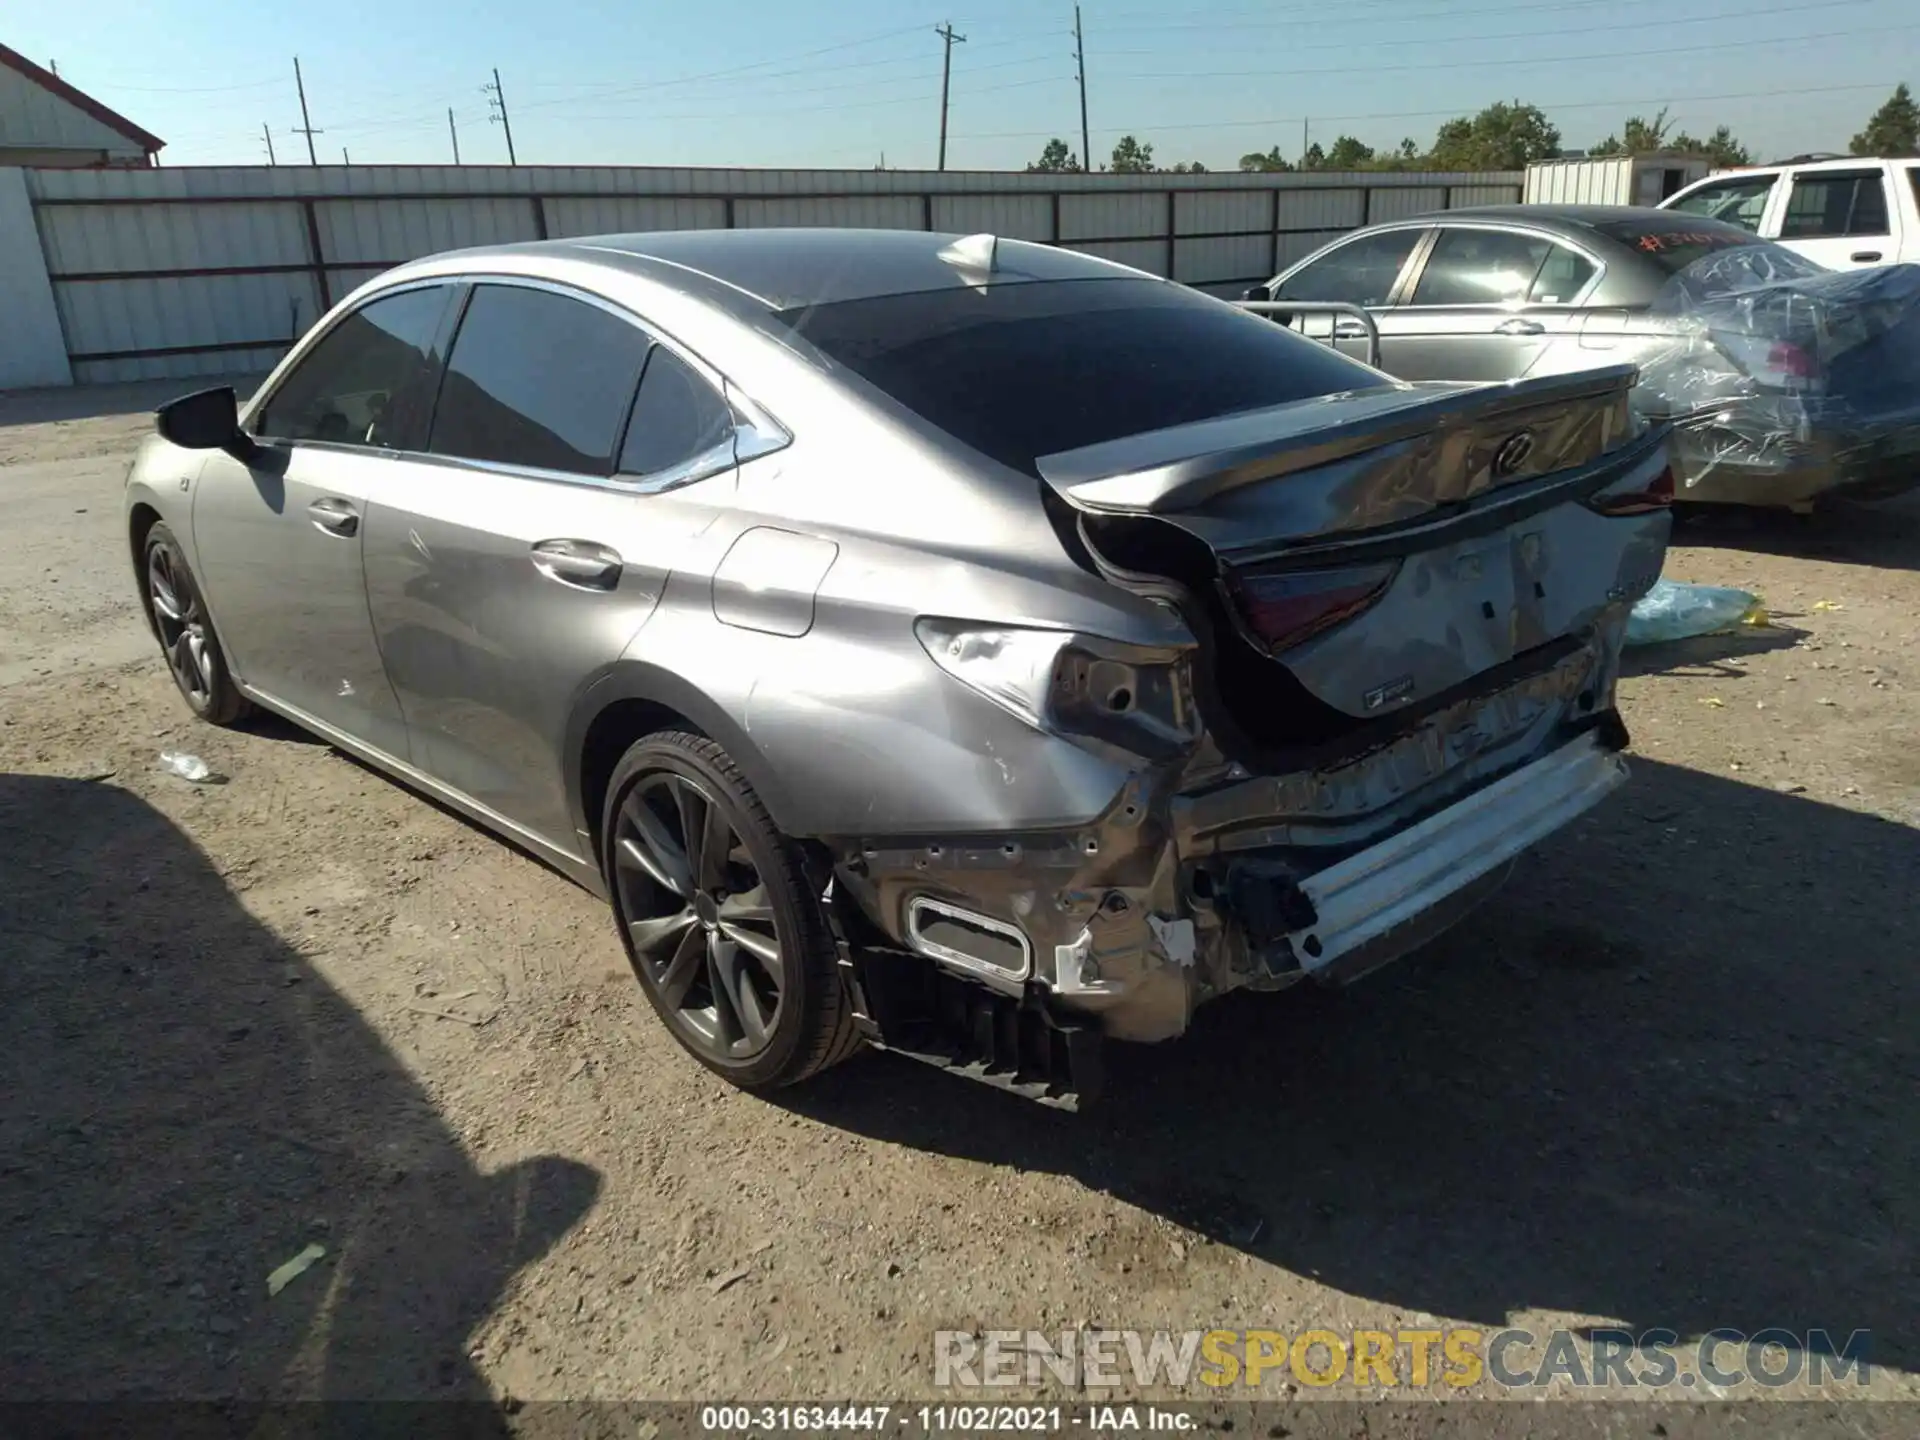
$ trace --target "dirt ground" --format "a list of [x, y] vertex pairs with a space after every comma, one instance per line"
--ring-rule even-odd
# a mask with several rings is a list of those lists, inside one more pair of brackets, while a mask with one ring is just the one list
[[[1234, 998], [1205, 1013], [1185, 1043], [1116, 1054], [1108, 1102], [1086, 1117], [1057, 1115], [892, 1057], [868, 1056], [773, 1101], [735, 1094], [678, 1051], [638, 996], [603, 907], [538, 864], [284, 724], [221, 732], [191, 721], [138, 618], [118, 507], [123, 474], [153, 389], [0, 397], [0, 1337], [6, 1398], [139, 1397], [890, 1399], [931, 1396], [935, 1329], [1500, 1326], [1871, 1330], [1874, 1394], [1920, 1398], [1920, 501], [1781, 523], [1713, 523], [1684, 531], [1667, 573], [1759, 591], [1777, 628], [1638, 654], [1623, 700], [1637, 755], [1630, 787], [1525, 862], [1505, 892], [1430, 950], [1346, 993]], [[229, 783], [195, 787], [159, 771], [158, 752], [177, 745], [204, 757]], [[327, 1255], [271, 1298], [266, 1275], [311, 1243]]]

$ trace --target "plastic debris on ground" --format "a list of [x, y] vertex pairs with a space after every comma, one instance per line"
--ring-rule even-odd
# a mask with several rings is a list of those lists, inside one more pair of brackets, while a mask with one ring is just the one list
[[180, 778], [196, 784], [223, 784], [226, 778], [217, 774], [202, 758], [187, 752], [164, 750], [160, 756], [160, 765], [163, 770]]
[[325, 1256], [327, 1252], [320, 1244], [309, 1244], [303, 1250], [271, 1272], [266, 1280], [269, 1297], [276, 1296], [288, 1285]]
[[1768, 615], [1758, 596], [1740, 589], [1686, 583], [1662, 579], [1632, 608], [1625, 643], [1630, 646], [1653, 644], [1733, 631], [1743, 626], [1766, 626]]

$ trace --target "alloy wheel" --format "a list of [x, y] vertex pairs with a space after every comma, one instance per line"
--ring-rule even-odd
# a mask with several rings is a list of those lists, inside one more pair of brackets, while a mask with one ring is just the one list
[[692, 778], [662, 769], [643, 774], [628, 791], [617, 814], [613, 852], [621, 915], [630, 935], [634, 957], [666, 1011], [691, 1044], [719, 1061], [738, 1063], [761, 1055], [771, 1042], [788, 986], [775, 916], [765, 883], [723, 804]]
[[205, 614], [194, 587], [183, 576], [168, 545], [160, 544], [151, 549], [147, 570], [149, 598], [167, 662], [180, 688], [197, 709], [204, 710], [211, 706], [215, 675]]

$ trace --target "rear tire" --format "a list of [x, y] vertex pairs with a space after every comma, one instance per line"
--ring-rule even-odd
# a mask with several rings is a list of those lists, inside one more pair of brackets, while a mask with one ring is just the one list
[[860, 1046], [821, 900], [808, 881], [798, 847], [779, 832], [758, 796], [724, 750], [709, 739], [682, 732], [661, 732], [636, 741], [614, 769], [602, 819], [602, 863], [623, 945], [642, 989], [671, 1034], [701, 1063], [742, 1089], [767, 1090], [797, 1083], [851, 1056]]
[[235, 682], [221, 648], [203, 596], [175, 537], [162, 521], [150, 527], [143, 549], [143, 602], [177, 687], [197, 717], [217, 726], [231, 726], [247, 716], [252, 707]]

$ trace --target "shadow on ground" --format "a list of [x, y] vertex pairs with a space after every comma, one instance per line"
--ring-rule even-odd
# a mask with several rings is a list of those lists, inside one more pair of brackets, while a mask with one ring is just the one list
[[1630, 787], [1522, 867], [1506, 892], [1429, 950], [1347, 992], [1235, 997], [1202, 1014], [1184, 1043], [1119, 1053], [1103, 1107], [1078, 1118], [1055, 1115], [892, 1056], [846, 1067], [786, 1101], [824, 1121], [910, 1145], [1004, 1165], [1062, 1172], [1272, 1263], [1373, 1301], [1494, 1326], [1536, 1307], [1698, 1335], [1714, 1327], [1871, 1330], [1875, 1364], [1919, 1365], [1920, 1262], [1913, 1242], [1920, 1213], [1920, 911], [1920, 832], [1870, 817], [1640, 759]]
[[1920, 496], [1920, 492], [1877, 503], [1839, 502], [1813, 516], [1799, 517], [1783, 511], [1721, 506], [1702, 507], [1674, 530], [1673, 543], [1691, 549], [1744, 551], [1881, 569], [1920, 570]]
[[[252, 919], [194, 845], [148, 804], [114, 787], [71, 780], [0, 775], [0, 1294], [0, 1363], [9, 1401], [223, 1397], [244, 1401], [303, 1399], [486, 1399], [487, 1390], [467, 1358], [466, 1338], [520, 1266], [541, 1255], [585, 1213], [599, 1190], [594, 1170], [548, 1157], [481, 1174], [394, 1054], [302, 956]], [[328, 1256], [270, 1299], [266, 1276], [312, 1242]], [[461, 1406], [462, 1434], [488, 1434], [487, 1410]]]

